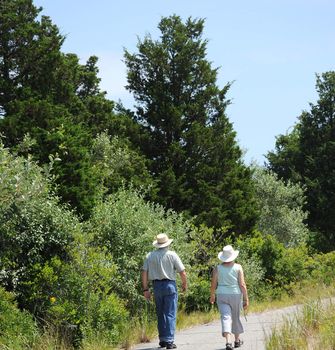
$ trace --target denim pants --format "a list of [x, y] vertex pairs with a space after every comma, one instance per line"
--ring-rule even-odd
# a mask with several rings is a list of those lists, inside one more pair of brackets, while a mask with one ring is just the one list
[[173, 342], [175, 333], [177, 308], [178, 295], [177, 291], [176, 282], [171, 280], [153, 280], [154, 295], [158, 325], [159, 340], [167, 342]]

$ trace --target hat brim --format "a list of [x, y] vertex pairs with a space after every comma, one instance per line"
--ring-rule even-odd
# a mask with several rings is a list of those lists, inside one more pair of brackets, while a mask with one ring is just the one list
[[167, 242], [160, 244], [156, 241], [158, 240], [156, 240], [153, 242], [153, 246], [157, 248], [163, 248], [169, 246], [173, 241], [173, 239], [168, 239]]
[[227, 258], [224, 258], [223, 256], [223, 252], [221, 251], [218, 255], [219, 260], [221, 260], [223, 262], [231, 262], [235, 260], [239, 254], [239, 251], [237, 250], [235, 250], [233, 254]]

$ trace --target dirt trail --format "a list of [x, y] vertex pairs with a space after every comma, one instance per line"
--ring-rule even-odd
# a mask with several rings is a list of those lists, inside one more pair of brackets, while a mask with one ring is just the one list
[[[300, 306], [292, 306], [281, 309], [273, 310], [265, 312], [251, 314], [247, 316], [247, 322], [244, 318], [242, 321], [245, 331], [246, 332], [240, 336], [244, 343], [240, 350], [265, 350], [265, 338], [275, 326], [280, 324], [286, 317], [294, 315], [298, 310]], [[176, 332], [175, 342], [179, 350], [221, 350], [225, 349], [225, 344], [224, 339], [221, 335], [221, 325], [219, 320], [208, 324], [198, 326], [188, 329]], [[133, 349], [136, 350], [154, 350], [158, 349], [158, 340], [156, 339], [149, 343], [137, 344]]]

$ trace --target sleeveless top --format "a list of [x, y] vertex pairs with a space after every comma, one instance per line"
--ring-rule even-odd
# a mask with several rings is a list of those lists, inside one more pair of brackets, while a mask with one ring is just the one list
[[218, 286], [217, 284], [216, 294], [241, 294], [241, 291], [239, 285], [239, 279], [238, 277], [239, 273], [242, 269], [241, 265], [236, 263], [232, 264], [234, 265], [229, 266], [222, 264], [221, 264], [217, 266], [218, 279]]

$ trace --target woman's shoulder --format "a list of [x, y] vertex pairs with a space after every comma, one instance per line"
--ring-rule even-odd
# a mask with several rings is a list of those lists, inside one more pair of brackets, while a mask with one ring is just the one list
[[242, 265], [237, 263], [235, 263], [234, 266], [235, 269], [239, 271], [242, 271]]

